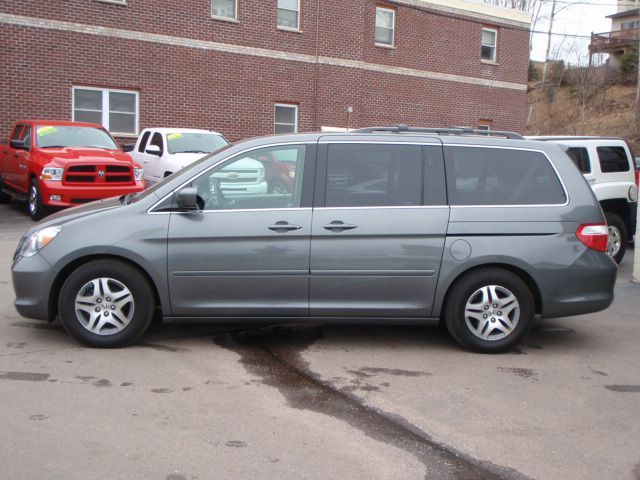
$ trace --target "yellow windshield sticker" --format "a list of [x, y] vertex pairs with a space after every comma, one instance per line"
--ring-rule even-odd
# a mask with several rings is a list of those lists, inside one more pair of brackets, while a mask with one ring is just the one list
[[179, 133], [172, 133], [167, 136], [168, 141], [172, 141], [183, 137], [183, 134]]
[[45, 127], [41, 127], [37, 128], [37, 133], [38, 137], [40, 137], [48, 135], [54, 133], [58, 131], [55, 127], [51, 126], [43, 126]]

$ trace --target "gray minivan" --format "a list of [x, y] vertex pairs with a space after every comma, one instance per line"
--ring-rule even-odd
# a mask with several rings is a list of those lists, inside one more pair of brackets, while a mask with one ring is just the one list
[[[611, 305], [617, 266], [607, 254], [607, 228], [602, 211], [590, 188], [571, 160], [554, 144], [524, 140], [517, 134], [459, 129], [414, 129], [403, 126], [364, 129], [346, 134], [294, 134], [256, 138], [233, 144], [192, 164], [142, 193], [99, 201], [53, 215], [29, 230], [19, 244], [12, 268], [16, 310], [25, 317], [53, 321], [58, 315], [65, 329], [78, 340], [93, 347], [119, 347], [136, 341], [144, 334], [156, 310], [168, 321], [358, 322], [399, 324], [444, 322], [453, 337], [465, 347], [490, 353], [510, 348], [522, 339], [536, 317], [558, 317], [599, 311]], [[233, 193], [219, 187], [238, 178], [233, 165], [264, 154], [288, 159], [293, 183], [292, 193]]]

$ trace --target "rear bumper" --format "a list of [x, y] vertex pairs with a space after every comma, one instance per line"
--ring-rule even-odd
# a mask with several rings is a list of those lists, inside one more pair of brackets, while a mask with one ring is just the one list
[[[143, 191], [145, 187], [144, 181], [135, 182], [133, 185], [113, 186], [109, 185], [105, 186], [75, 186], [71, 187], [63, 185], [59, 182], [43, 181], [40, 185], [43, 203], [48, 206], [55, 207], [71, 207], [97, 200]], [[60, 197], [60, 200], [50, 200], [51, 195], [56, 195]]]
[[570, 266], [557, 274], [558, 281], [554, 282], [552, 289], [548, 289], [543, 294], [543, 305], [542, 318], [550, 318], [577, 315], [591, 313], [603, 310], [610, 306], [614, 298], [614, 289], [617, 273], [617, 265], [607, 254], [591, 250], [587, 250]]

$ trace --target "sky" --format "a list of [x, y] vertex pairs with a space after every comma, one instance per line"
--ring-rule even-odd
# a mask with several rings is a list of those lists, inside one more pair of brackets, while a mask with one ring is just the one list
[[[556, 14], [553, 26], [553, 33], [560, 34], [570, 34], [566, 36], [560, 35], [552, 35], [552, 41], [550, 55], [551, 59], [559, 57], [571, 63], [588, 63], [588, 50], [589, 38], [577, 38], [569, 35], [578, 35], [590, 37], [591, 33], [598, 33], [610, 31], [611, 25], [611, 20], [604, 17], [616, 12], [616, 0], [556, 0]], [[533, 35], [531, 59], [544, 61], [548, 35], [544, 33], [537, 33]], [[536, 26], [535, 31], [548, 32], [550, 11], [550, 4], [549, 7]]]

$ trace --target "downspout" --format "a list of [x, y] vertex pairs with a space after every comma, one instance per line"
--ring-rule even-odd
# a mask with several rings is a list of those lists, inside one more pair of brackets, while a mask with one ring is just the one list
[[315, 57], [315, 68], [314, 91], [314, 130], [320, 130], [319, 119], [318, 93], [319, 83], [319, 36], [320, 14], [320, 0], [317, 0], [316, 21], [316, 34]]

